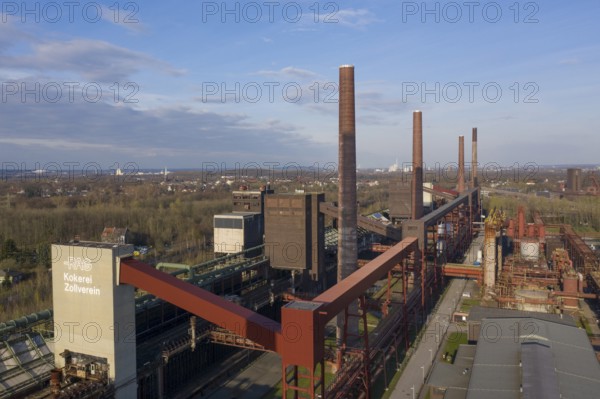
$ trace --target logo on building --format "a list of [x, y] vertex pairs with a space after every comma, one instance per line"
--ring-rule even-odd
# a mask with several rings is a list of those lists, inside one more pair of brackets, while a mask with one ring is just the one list
[[92, 263], [90, 259], [85, 257], [74, 257], [70, 256], [63, 264], [67, 266], [69, 270], [73, 270], [90, 271], [92, 270]]

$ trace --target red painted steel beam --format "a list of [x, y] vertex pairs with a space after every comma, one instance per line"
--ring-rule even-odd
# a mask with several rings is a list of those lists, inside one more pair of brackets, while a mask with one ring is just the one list
[[119, 283], [135, 286], [206, 320], [237, 335], [250, 339], [270, 351], [276, 351], [280, 349], [282, 339], [281, 332], [281, 325], [274, 321], [201, 288], [158, 270], [149, 265], [134, 259], [123, 259], [120, 263]]
[[407, 237], [387, 251], [376, 258], [334, 286], [318, 296], [312, 302], [319, 302], [323, 304], [318, 311], [323, 316], [322, 322], [329, 321], [346, 308], [350, 303], [356, 299], [382, 278], [400, 262], [405, 257], [411, 252], [418, 249], [417, 243], [418, 239], [414, 237]]

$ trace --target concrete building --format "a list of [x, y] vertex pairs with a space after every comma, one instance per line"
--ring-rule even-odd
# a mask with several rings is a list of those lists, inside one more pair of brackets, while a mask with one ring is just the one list
[[412, 207], [412, 190], [410, 181], [403, 181], [403, 179], [395, 179], [390, 182], [389, 212], [391, 219], [396, 223], [403, 219], [408, 219], [411, 217]]
[[262, 229], [261, 214], [252, 212], [236, 212], [232, 213], [215, 215], [213, 220], [214, 224], [214, 252], [217, 254], [227, 254], [236, 253], [262, 244]]
[[104, 384], [112, 384], [115, 389], [115, 398], [131, 398], [137, 396], [136, 339], [134, 288], [129, 285], [119, 285], [118, 278], [120, 259], [132, 255], [134, 246], [104, 243], [76, 242], [63, 245], [52, 245], [52, 274], [54, 313], [54, 342], [55, 366], [59, 368], [66, 367], [67, 375], [91, 379]]

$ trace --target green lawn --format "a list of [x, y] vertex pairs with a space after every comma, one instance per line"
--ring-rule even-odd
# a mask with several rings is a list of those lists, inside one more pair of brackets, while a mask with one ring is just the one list
[[448, 353], [452, 356], [452, 360], [454, 360], [456, 353], [460, 344], [467, 344], [467, 334], [463, 332], [454, 332], [449, 335], [444, 349], [444, 353]]
[[588, 321], [586, 317], [582, 316], [578, 319], [577, 323], [578, 327], [584, 328], [585, 329], [588, 336], [591, 336], [593, 333]]
[[466, 312], [470, 311], [471, 308], [480, 304], [480, 299], [466, 298], [462, 301], [460, 309], [461, 312]]

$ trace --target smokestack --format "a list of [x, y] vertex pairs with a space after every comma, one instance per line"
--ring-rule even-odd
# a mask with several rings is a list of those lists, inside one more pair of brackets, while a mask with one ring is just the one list
[[417, 110], [413, 112], [413, 161], [412, 170], [413, 174], [412, 185], [412, 220], [420, 219], [423, 215], [423, 147], [422, 124], [422, 112]]
[[477, 169], [478, 164], [477, 163], [477, 129], [476, 127], [472, 129], [472, 152], [471, 175], [471, 187], [474, 188], [478, 186]]
[[[338, 202], [338, 282], [347, 277], [357, 270], [357, 199], [356, 184], [355, 105], [354, 67], [350, 65], [342, 65], [339, 69], [339, 158], [338, 175], [339, 179]], [[358, 318], [351, 318], [348, 324], [348, 334], [358, 334]], [[337, 332], [338, 342], [341, 341], [343, 331], [344, 315], [340, 314], [337, 323], [338, 328]], [[356, 303], [351, 313], [356, 313]]]
[[457, 191], [462, 194], [465, 190], [464, 167], [465, 167], [464, 162], [464, 136], [459, 136], [459, 151], [458, 170], [458, 174], [457, 178], [458, 180], [457, 187]]

